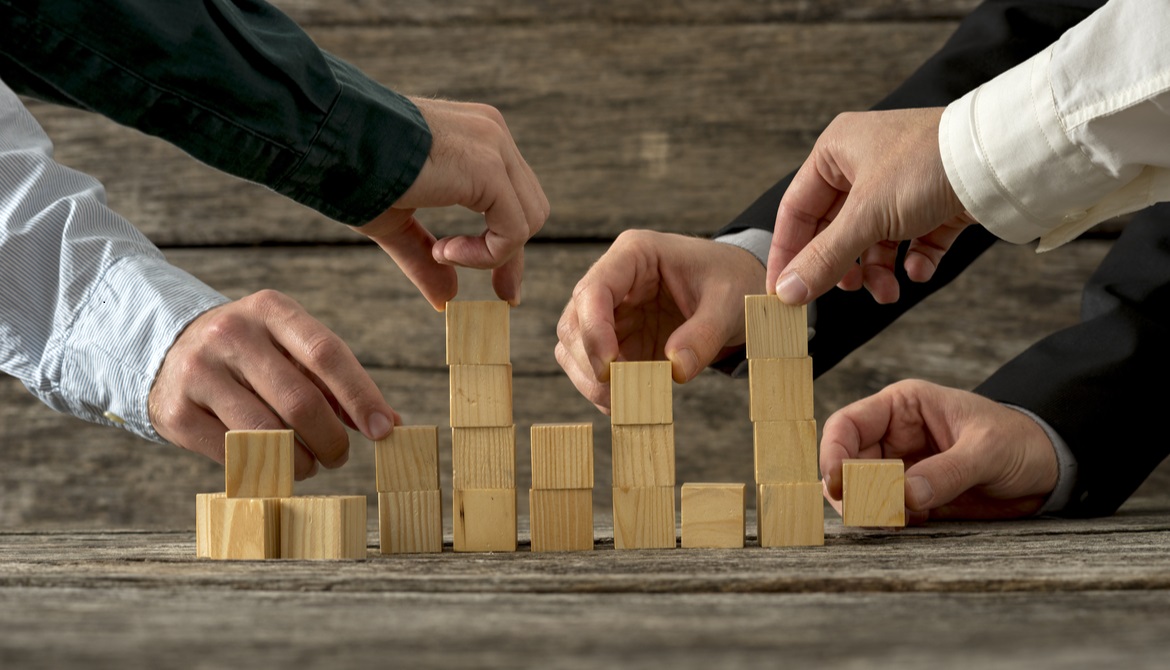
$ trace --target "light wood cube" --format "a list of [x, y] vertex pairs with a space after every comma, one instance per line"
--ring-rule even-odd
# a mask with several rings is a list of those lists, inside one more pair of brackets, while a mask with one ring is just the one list
[[294, 559], [334, 560], [339, 559], [363, 559], [367, 557], [367, 501], [365, 496], [310, 496], [281, 499], [281, 558]]
[[900, 527], [905, 525], [905, 497], [904, 464], [900, 459], [852, 459], [843, 462], [843, 491], [842, 502], [843, 524], [847, 526], [878, 527]]
[[815, 420], [796, 421], [767, 421], [757, 422], [753, 425], [754, 437], [754, 458], [756, 483], [818, 482], [818, 467], [817, 429]]
[[217, 497], [209, 500], [210, 520], [209, 556], [213, 559], [228, 560], [256, 560], [277, 558], [280, 552], [281, 532], [280, 500], [275, 498], [239, 498]]
[[531, 551], [536, 552], [559, 551], [585, 551], [594, 549], [592, 489], [531, 489], [530, 494]]
[[674, 486], [613, 488], [614, 541], [616, 549], [671, 549], [677, 546]]
[[452, 483], [454, 489], [515, 489], [516, 458], [515, 425], [499, 427], [452, 428]]
[[673, 423], [672, 404], [672, 384], [671, 365], [669, 361], [646, 361], [642, 362], [615, 362], [611, 364], [611, 421], [613, 425], [668, 424]]
[[745, 484], [697, 483], [684, 483], [681, 488], [682, 527], [681, 542], [683, 548], [740, 548], [744, 547], [745, 527]]
[[196, 557], [201, 558], [211, 558], [210, 544], [212, 517], [210, 500], [227, 497], [223, 491], [216, 493], [200, 493], [196, 495]]
[[613, 487], [620, 488], [675, 485], [675, 444], [673, 423], [664, 425], [612, 426], [612, 449]]
[[294, 450], [294, 430], [233, 430], [227, 432], [225, 438], [225, 495], [230, 498], [276, 498], [292, 496], [295, 471]]
[[594, 484], [592, 423], [575, 424], [536, 424], [531, 427], [531, 437], [532, 489], [592, 489]]
[[454, 552], [511, 552], [516, 550], [517, 540], [516, 489], [480, 489], [466, 490], [454, 489], [453, 502]]
[[490, 364], [506, 364], [510, 362], [510, 307], [506, 301], [497, 300], [493, 301], [453, 301], [447, 303], [445, 312], [446, 326], [446, 365], [467, 364], [481, 365]]
[[802, 358], [762, 359], [749, 360], [750, 408], [752, 422], [768, 421], [805, 420], [814, 419], [813, 381], [813, 369], [811, 356]]
[[387, 438], [375, 441], [376, 480], [378, 492], [436, 490], [440, 488], [438, 436], [438, 426], [396, 426]]
[[443, 547], [442, 509], [441, 492], [437, 490], [417, 491], [379, 492], [379, 523], [380, 553], [385, 554], [414, 553], [440, 553]]
[[822, 484], [818, 482], [801, 483], [760, 484], [757, 490], [757, 511], [759, 544], [764, 547], [824, 546], [824, 505]]
[[746, 355], [748, 359], [765, 358], [800, 358], [808, 356], [807, 306], [786, 306], [776, 295], [747, 295], [745, 299], [746, 343]]
[[508, 426], [513, 425], [512, 380], [512, 368], [510, 364], [502, 365], [451, 365], [450, 370], [450, 423], [452, 427], [473, 427]]

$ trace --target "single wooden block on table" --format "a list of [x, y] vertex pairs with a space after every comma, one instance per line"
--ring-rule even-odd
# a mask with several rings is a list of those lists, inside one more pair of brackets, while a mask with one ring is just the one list
[[453, 546], [455, 552], [511, 552], [516, 550], [517, 540], [516, 489], [478, 489], [466, 490], [454, 489], [453, 494]]
[[592, 489], [534, 489], [530, 491], [530, 510], [531, 550], [535, 552], [556, 551], [585, 551], [594, 549]]
[[753, 423], [754, 441], [754, 459], [756, 483], [817, 482], [818, 471], [817, 429], [815, 419], [787, 421], [762, 421]]
[[899, 459], [850, 459], [842, 463], [843, 490], [842, 501], [843, 524], [847, 526], [878, 527], [900, 527], [905, 525], [905, 496], [904, 463]]
[[761, 359], [749, 360], [750, 408], [752, 422], [767, 421], [807, 420], [814, 418], [812, 357], [803, 358]]
[[671, 365], [669, 361], [646, 361], [642, 362], [611, 362], [611, 421], [614, 425], [673, 424], [672, 403], [672, 386]]
[[446, 324], [446, 361], [447, 365], [466, 364], [505, 364], [510, 362], [510, 307], [506, 301], [453, 301], [447, 303], [445, 312]]
[[280, 500], [275, 498], [230, 498], [225, 496], [213, 498], [208, 501], [210, 514], [209, 558], [224, 560], [248, 560], [271, 559], [279, 557], [281, 545], [281, 523]]
[[684, 483], [681, 488], [681, 545], [685, 548], [740, 548], [744, 547], [745, 527], [745, 485], [725, 483]]
[[592, 489], [594, 484], [592, 423], [574, 424], [534, 424], [530, 432], [532, 484], [532, 489]]
[[233, 430], [227, 432], [225, 438], [225, 495], [230, 498], [279, 498], [292, 496], [295, 469], [294, 454], [295, 439], [293, 430]]
[[613, 488], [614, 541], [616, 549], [663, 549], [676, 547], [676, 533], [675, 494], [673, 486]]
[[800, 483], [760, 484], [757, 489], [757, 513], [759, 544], [764, 547], [824, 546], [824, 507], [822, 483], [816, 482]]
[[479, 427], [463, 428], [457, 427], [452, 429], [452, 484], [454, 489], [515, 489], [516, 454], [515, 425], [497, 427]]
[[452, 427], [484, 427], [513, 425], [512, 382], [512, 368], [510, 364], [497, 365], [451, 365], [450, 370], [450, 423]]
[[620, 488], [675, 485], [675, 445], [673, 424], [660, 425], [612, 426], [612, 449], [613, 487]]
[[782, 303], [776, 295], [747, 295], [745, 299], [746, 343], [746, 355], [748, 359], [765, 358], [802, 358], [808, 356], [807, 306], [790, 306]]
[[376, 480], [378, 492], [436, 490], [440, 489], [439, 456], [437, 426], [396, 426], [388, 437], [375, 441]]
[[380, 553], [385, 554], [414, 553], [437, 553], [443, 550], [441, 491], [437, 490], [379, 492], [379, 525]]
[[211, 558], [210, 543], [212, 517], [210, 500], [227, 497], [223, 491], [215, 493], [202, 493], [196, 494], [196, 557], [201, 558]]
[[366, 540], [367, 501], [364, 495], [346, 496], [306, 496], [281, 499], [281, 558], [294, 559], [334, 560], [339, 559], [363, 559], [367, 557]]

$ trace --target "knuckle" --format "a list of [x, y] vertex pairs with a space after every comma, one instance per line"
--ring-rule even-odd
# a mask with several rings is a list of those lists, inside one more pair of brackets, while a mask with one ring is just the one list
[[315, 336], [306, 341], [304, 352], [307, 364], [314, 370], [333, 366], [340, 362], [349, 351], [345, 344], [335, 335], [331, 332]]
[[317, 422], [318, 417], [324, 412], [328, 410], [328, 405], [316, 387], [304, 384], [286, 390], [280, 401], [279, 409], [281, 414], [289, 423], [297, 425], [311, 425]]

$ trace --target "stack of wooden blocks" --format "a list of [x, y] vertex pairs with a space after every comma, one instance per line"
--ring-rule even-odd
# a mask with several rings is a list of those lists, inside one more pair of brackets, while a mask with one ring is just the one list
[[454, 301], [446, 306], [447, 361], [450, 371], [450, 422], [452, 429], [453, 489], [453, 545], [456, 552], [515, 551], [517, 543], [515, 462], [516, 454], [512, 402], [512, 369], [510, 361], [509, 305], [502, 301]]
[[670, 361], [612, 363], [610, 376], [612, 438], [614, 542], [617, 549], [676, 548], [675, 481], [675, 450], [672, 405], [672, 384]]
[[366, 496], [323, 496], [293, 497], [294, 463], [294, 433], [290, 430], [270, 431], [229, 431], [225, 438], [225, 491], [221, 493], [198, 494], [196, 498], [197, 556], [215, 559], [357, 559], [366, 557]]
[[592, 495], [594, 480], [592, 423], [577, 424], [538, 424], [531, 427], [532, 487], [530, 491], [530, 508], [531, 550], [535, 552], [552, 551], [581, 551], [592, 550], [594, 545]]
[[775, 295], [753, 295], [745, 297], [746, 344], [750, 381], [750, 411], [754, 435], [754, 458], [757, 493], [758, 536], [761, 547], [800, 546], [817, 546], [824, 544], [824, 515], [822, 491], [817, 464], [817, 431], [814, 413], [812, 360], [808, 353], [807, 308], [784, 305]]
[[376, 479], [378, 494], [380, 551], [384, 554], [441, 552], [443, 544], [442, 527], [442, 507], [439, 472], [438, 426], [397, 426], [388, 437], [375, 442]]

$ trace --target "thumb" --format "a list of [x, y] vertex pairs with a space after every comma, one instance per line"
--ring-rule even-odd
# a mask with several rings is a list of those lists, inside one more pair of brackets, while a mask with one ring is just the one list
[[960, 438], [952, 448], [922, 460], [906, 470], [906, 506], [912, 511], [928, 511], [946, 505], [963, 493], [985, 482], [987, 458], [980, 457], [979, 449]]
[[732, 328], [737, 318], [741, 318], [741, 311], [727, 311], [727, 305], [736, 304], [734, 300], [720, 300], [710, 299], [700, 303], [696, 312], [672, 333], [665, 344], [664, 353], [672, 364], [672, 376], [677, 383], [684, 383], [693, 378], [715, 359], [732, 335]]
[[795, 255], [780, 274], [775, 287], [777, 296], [785, 303], [791, 305], [805, 304], [825, 293], [840, 281], [855, 264], [861, 253], [880, 240], [876, 212], [852, 204], [866, 197], [854, 192], [849, 197], [836, 218]]

